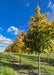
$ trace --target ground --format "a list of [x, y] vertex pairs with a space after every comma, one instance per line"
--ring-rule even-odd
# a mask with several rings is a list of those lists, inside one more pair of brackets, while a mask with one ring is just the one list
[[[28, 53], [25, 54], [21, 54], [21, 64], [20, 61], [20, 54], [14, 53], [0, 53], [0, 75], [38, 75], [38, 55], [34, 54], [26, 54]], [[49, 53], [51, 54], [41, 54], [41, 59], [40, 57], [41, 61], [40, 64], [41, 64], [40, 66], [41, 70], [41, 74], [42, 73], [47, 73], [47, 75], [54, 75], [54, 59], [53, 55], [54, 57], [54, 53]], [[43, 75], [44, 74], [42, 74], [42, 75]]]

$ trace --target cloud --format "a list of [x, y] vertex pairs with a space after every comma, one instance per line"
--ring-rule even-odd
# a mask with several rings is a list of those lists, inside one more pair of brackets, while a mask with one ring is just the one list
[[27, 2], [26, 7], [29, 7], [30, 5], [30, 3], [28, 3]]
[[7, 38], [0, 34], [0, 47], [7, 47], [11, 42], [12, 44], [12, 40], [8, 38]]
[[54, 4], [52, 4], [51, 7], [52, 11], [54, 11]]
[[0, 47], [0, 50], [1, 52], [5, 50], [6, 47]]
[[3, 30], [0, 26], [0, 31], [4, 31]]
[[48, 9], [50, 7], [52, 2], [50, 0], [49, 3], [47, 7]]
[[51, 22], [52, 22], [52, 19], [54, 19], [54, 4], [51, 4], [50, 9], [50, 11], [46, 13], [48, 13], [48, 21]]
[[27, 8], [31, 5], [30, 4], [27, 0], [22, 0], [25, 4]]
[[19, 34], [18, 33], [18, 28], [17, 28], [13, 26], [9, 27], [11, 28], [8, 28], [7, 32], [9, 32], [15, 35]]

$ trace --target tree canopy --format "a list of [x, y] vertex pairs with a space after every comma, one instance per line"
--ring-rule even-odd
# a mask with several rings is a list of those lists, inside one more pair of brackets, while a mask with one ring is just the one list
[[[30, 21], [28, 25], [30, 26], [27, 28], [27, 30], [28, 32], [26, 36], [25, 37], [25, 42], [27, 46], [28, 47], [32, 50], [30, 50], [31, 53], [34, 52], [34, 51], [39, 53], [44, 52], [50, 52], [52, 50], [53, 52], [54, 49], [50, 47], [54, 46], [53, 45], [52, 43], [51, 45], [51, 40], [54, 44], [54, 20], [52, 23], [48, 22], [47, 18], [48, 14], [45, 15], [40, 13], [40, 10], [39, 5], [38, 5], [35, 10], [35, 15], [33, 15], [30, 17]], [[49, 50], [49, 48], [50, 48], [50, 49]]]

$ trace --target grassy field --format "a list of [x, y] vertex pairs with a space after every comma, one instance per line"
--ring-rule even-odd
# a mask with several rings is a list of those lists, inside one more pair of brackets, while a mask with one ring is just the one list
[[0, 75], [17, 75], [17, 74], [13, 69], [13, 65], [9, 60], [4, 53], [0, 53]]
[[[19, 65], [20, 55], [15, 53], [16, 54], [10, 53], [0, 53], [0, 75], [37, 75], [38, 71], [38, 55], [32, 54], [33, 55], [29, 54], [21, 54], [21, 65], [20, 63]], [[40, 64], [41, 72], [42, 73], [48, 73], [45, 75], [54, 75], [54, 53], [49, 53], [51, 54], [42, 54], [40, 55], [41, 57], [40, 56], [41, 62], [40, 61], [41, 66]]]

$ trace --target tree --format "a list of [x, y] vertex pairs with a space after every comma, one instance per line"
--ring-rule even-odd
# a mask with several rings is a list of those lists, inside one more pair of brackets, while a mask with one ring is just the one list
[[4, 51], [5, 52], [13, 52], [13, 43], [11, 43], [11, 45], [10, 43]]
[[[30, 47], [30, 51], [29, 52], [33, 53], [34, 52], [38, 53], [39, 63], [38, 64], [39, 68], [38, 72], [39, 70], [39, 75], [40, 75], [40, 53], [43, 53], [48, 52], [46, 53], [50, 52], [51, 51], [51, 50], [50, 48], [50, 51], [49, 50], [49, 47], [51, 48], [53, 48], [51, 47], [50, 46], [53, 46], [53, 44], [51, 44], [51, 41], [54, 41], [54, 36], [53, 38], [54, 30], [54, 22], [50, 23], [48, 22], [47, 18], [48, 14], [47, 13], [45, 17], [45, 15], [40, 13], [40, 9], [38, 5], [35, 10], [35, 15], [33, 15], [31, 16], [29, 24], [28, 23], [29, 27], [27, 29], [28, 32], [26, 36], [25, 37], [24, 42], [25, 40], [25, 44], [29, 49]], [[53, 49], [52, 50], [53, 51]]]
[[25, 34], [26, 33], [22, 31], [22, 33], [20, 30], [17, 36], [17, 37], [14, 38], [14, 44], [13, 51], [14, 51], [19, 54], [20, 54], [20, 65], [21, 63], [21, 53], [24, 52], [23, 48], [24, 50], [24, 44], [23, 39]]
[[[23, 39], [25, 34], [27, 34], [25, 32], [21, 31], [20, 30], [17, 36], [18, 37], [15, 37], [12, 44], [8, 45], [8, 47], [3, 51], [6, 52], [12, 52], [20, 54], [20, 65], [21, 63], [21, 53], [25, 52], [26, 47], [24, 45]], [[14, 57], [15, 57], [15, 56], [14, 55]]]

